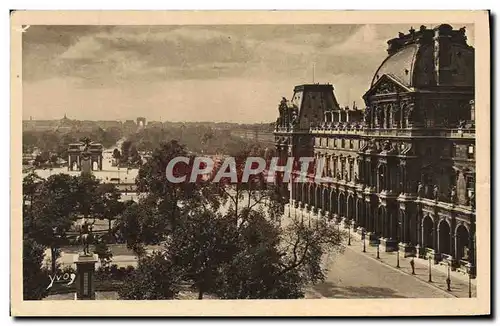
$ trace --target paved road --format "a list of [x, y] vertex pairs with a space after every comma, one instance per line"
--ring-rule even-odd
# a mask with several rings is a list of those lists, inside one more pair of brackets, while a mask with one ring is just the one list
[[343, 253], [337, 254], [333, 258], [333, 262], [329, 264], [329, 270], [326, 282], [312, 286], [307, 292], [306, 298], [427, 298], [450, 297], [448, 294], [441, 290], [435, 288], [411, 276], [389, 267], [361, 253], [356, 251], [357, 247], [348, 247]]

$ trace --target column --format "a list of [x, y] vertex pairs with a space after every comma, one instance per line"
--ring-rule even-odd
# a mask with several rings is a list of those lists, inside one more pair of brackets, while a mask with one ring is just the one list
[[385, 190], [386, 190], [390, 191], [391, 185], [390, 180], [391, 182], [390, 173], [388, 167], [388, 163], [386, 163], [385, 165], [384, 163], [384, 167], [385, 183]]
[[423, 219], [420, 219], [420, 240], [422, 247], [426, 247], [425, 246], [429, 244], [425, 243], [424, 234], [424, 226]]

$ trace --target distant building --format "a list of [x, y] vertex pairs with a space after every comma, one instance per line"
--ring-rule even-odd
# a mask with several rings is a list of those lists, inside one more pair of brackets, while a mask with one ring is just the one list
[[96, 122], [97, 126], [104, 130], [112, 128], [117, 128], [121, 129], [122, 128], [122, 124], [120, 121], [112, 120], [100, 120]]
[[163, 123], [159, 121], [149, 121], [147, 125], [148, 128], [159, 128], [163, 127]]
[[122, 130], [127, 133], [131, 133], [136, 131], [137, 129], [137, 124], [133, 121], [135, 120], [127, 120], [123, 123], [122, 128]]
[[68, 171], [82, 171], [82, 168], [86, 168], [90, 171], [95, 170], [102, 170], [103, 148], [101, 144], [92, 142], [87, 146], [82, 142], [75, 143], [69, 144], [68, 151]]

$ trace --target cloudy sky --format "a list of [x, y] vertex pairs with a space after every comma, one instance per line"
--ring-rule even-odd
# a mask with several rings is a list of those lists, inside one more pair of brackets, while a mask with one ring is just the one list
[[[314, 64], [315, 82], [334, 84], [336, 97], [341, 105], [351, 105], [354, 100], [362, 107], [361, 95], [367, 90], [373, 74], [386, 55], [386, 41], [414, 26], [417, 30], [420, 24], [402, 25], [260, 25], [204, 26], [31, 26], [23, 36], [23, 119], [59, 119], [66, 113], [70, 118], [97, 120], [124, 120], [144, 116], [149, 120], [259, 122], [276, 120], [277, 106], [282, 96], [291, 97], [294, 85], [312, 82]], [[468, 43], [473, 45], [473, 26], [467, 26]]]

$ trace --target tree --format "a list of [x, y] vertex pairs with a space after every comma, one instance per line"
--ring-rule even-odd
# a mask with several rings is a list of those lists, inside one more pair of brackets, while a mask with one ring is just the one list
[[130, 151], [132, 144], [133, 143], [129, 140], [126, 140], [122, 143], [121, 148], [121, 156], [122, 162], [127, 162], [130, 155]]
[[107, 244], [103, 241], [99, 241], [95, 246], [94, 252], [98, 255], [98, 259], [100, 260], [101, 266], [106, 266], [109, 262], [113, 256], [113, 255], [110, 249]]
[[[152, 157], [139, 170], [136, 180], [137, 189], [139, 192], [146, 193], [149, 199], [169, 222], [171, 227], [175, 228], [178, 219], [182, 213], [183, 207], [187, 207], [193, 202], [203, 200], [199, 192], [199, 184], [187, 182], [177, 183], [173, 183], [168, 180], [166, 176], [166, 168], [169, 162], [174, 158], [182, 156], [187, 157], [189, 156], [185, 148], [176, 141], [171, 141], [167, 143], [164, 143], [152, 153]], [[187, 165], [178, 162], [174, 175], [178, 176], [187, 174], [186, 180], [189, 181], [189, 171], [191, 171], [191, 163]]]
[[140, 155], [135, 145], [132, 145], [130, 151], [130, 160], [132, 165], [137, 166], [135, 165], [140, 165], [142, 162], [142, 160]]
[[122, 214], [125, 208], [125, 204], [120, 201], [121, 195], [117, 188], [115, 184], [99, 184], [97, 189], [98, 197], [98, 201], [96, 209], [98, 216], [103, 219], [108, 219], [108, 232], [110, 236], [112, 233], [112, 222], [118, 215]]
[[179, 280], [175, 265], [172, 264], [170, 260], [166, 259], [165, 254], [160, 252], [155, 252], [150, 255], [140, 258], [137, 269], [127, 279], [119, 291], [120, 298], [128, 300], [157, 300], [174, 299], [179, 292], [178, 286]]
[[46, 181], [41, 183], [40, 190], [33, 203], [33, 218], [31, 235], [36, 242], [51, 249], [52, 271], [55, 272], [56, 268], [56, 261], [59, 254], [58, 248], [65, 240], [65, 235], [73, 223], [73, 218], [72, 214], [74, 210], [75, 196], [73, 189], [74, 182], [71, 176], [64, 174], [58, 174], [50, 176]]
[[77, 212], [85, 218], [92, 216], [94, 219], [99, 216], [100, 213], [103, 213], [103, 193], [99, 191], [100, 184], [100, 180], [91, 174], [85, 174], [74, 177], [72, 186], [75, 200], [73, 204], [75, 207], [75, 211]]
[[53, 165], [57, 164], [58, 160], [58, 156], [56, 155], [51, 155], [50, 157], [50, 161]]
[[142, 256], [145, 252], [144, 245], [157, 244], [164, 240], [165, 240], [169, 227], [168, 219], [158, 211], [151, 199], [142, 199], [137, 203], [132, 203], [127, 206], [121, 217], [117, 222], [117, 227], [127, 244], [127, 248], [132, 249], [138, 257]]
[[[289, 219], [282, 225], [285, 193], [283, 185], [266, 185], [262, 174], [256, 176], [249, 182], [240, 182], [245, 160], [248, 156], [254, 156], [258, 148], [251, 148], [239, 153], [235, 159], [238, 181], [233, 183], [224, 178], [218, 183], [169, 183], [165, 176], [166, 165], [175, 156], [186, 156], [184, 148], [174, 141], [163, 145], [153, 153], [153, 158], [141, 168], [136, 182], [140, 190], [149, 193], [146, 201], [129, 207], [122, 217], [128, 245], [142, 248], [150, 239], [165, 240], [164, 258], [179, 269], [178, 274], [181, 279], [191, 281], [201, 300], [205, 293], [213, 293], [223, 298], [298, 298], [303, 296], [305, 285], [324, 280], [326, 270], [323, 261], [329, 252], [340, 250], [344, 233], [328, 226], [323, 219], [312, 223]], [[170, 222], [166, 224], [157, 224], [161, 220]], [[142, 283], [142, 279], [129, 281]], [[189, 163], [185, 168], [190, 169]]]
[[25, 228], [32, 226], [33, 210], [33, 204], [35, 200], [37, 194], [37, 190], [40, 186], [43, 180], [43, 179], [38, 176], [34, 171], [32, 171], [23, 178], [23, 216], [26, 220], [30, 222], [25, 227], [24, 232], [31, 231]]
[[170, 260], [172, 264], [182, 269], [183, 275], [183, 279], [188, 280], [193, 282], [193, 287], [198, 291], [198, 299], [202, 299], [205, 292], [214, 292], [216, 281], [219, 277], [219, 267], [233, 255], [237, 253], [236, 247], [232, 238], [234, 233], [228, 220], [220, 215], [216, 215], [209, 211], [197, 210], [199, 211], [193, 211], [182, 219], [182, 221], [169, 237], [166, 247], [166, 258]]
[[116, 147], [113, 151], [113, 152], [112, 156], [116, 163], [118, 164], [120, 162], [121, 156], [120, 150], [117, 148]]
[[40, 165], [44, 164], [48, 162], [50, 158], [50, 154], [48, 151], [44, 151], [35, 157], [35, 163], [36, 165]]
[[23, 296], [24, 300], [40, 300], [47, 296], [47, 286], [49, 283], [49, 275], [47, 270], [41, 266], [44, 259], [44, 247], [35, 242], [33, 239], [25, 238], [23, 241]]
[[241, 224], [235, 225], [233, 211], [224, 216], [207, 211], [192, 211], [169, 236], [165, 250], [167, 259], [180, 269], [182, 279], [191, 281], [198, 292], [198, 298], [202, 300], [204, 293], [211, 293], [225, 299], [259, 299], [268, 298], [279, 299], [303, 297], [305, 288], [308, 284], [323, 281], [326, 273], [324, 262], [325, 257], [328, 253], [342, 250], [343, 233], [334, 228], [329, 227], [324, 221], [318, 221], [311, 224], [296, 220], [289, 220], [284, 227], [270, 220], [262, 209], [245, 209], [241, 213]]

